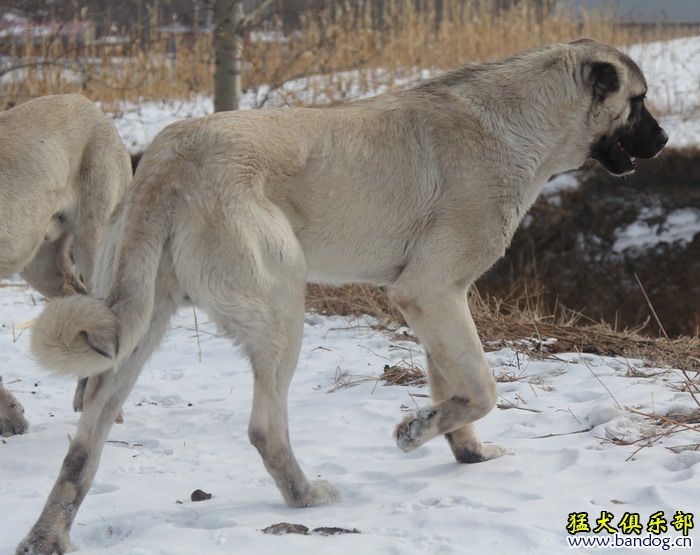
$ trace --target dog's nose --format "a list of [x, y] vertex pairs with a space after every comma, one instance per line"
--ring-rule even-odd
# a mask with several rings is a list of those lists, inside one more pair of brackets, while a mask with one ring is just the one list
[[658, 141], [662, 149], [664, 145], [666, 145], [669, 139], [668, 135], [663, 128], [659, 128], [659, 134]]

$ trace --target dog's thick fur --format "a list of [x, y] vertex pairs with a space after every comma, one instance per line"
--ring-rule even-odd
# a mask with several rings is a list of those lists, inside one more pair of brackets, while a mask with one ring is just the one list
[[[407, 452], [438, 436], [446, 435], [458, 462], [480, 462], [506, 453], [506, 449], [480, 442], [472, 425], [496, 404], [496, 387], [466, 302], [466, 288], [503, 254], [517, 225], [550, 175], [577, 167], [594, 155], [613, 173], [629, 172], [635, 155], [656, 155], [668, 138], [642, 106], [646, 85], [638, 66], [614, 48], [588, 40], [531, 51], [501, 62], [466, 67], [400, 92], [326, 109], [290, 109], [219, 114], [171, 125], [156, 138], [139, 164], [134, 185], [105, 238], [94, 281], [95, 302], [68, 298], [47, 309], [34, 328], [33, 349], [48, 368], [94, 374], [88, 381], [85, 410], [56, 484], [39, 519], [18, 552], [66, 551], [70, 524], [93, 479], [109, 428], [150, 353], [158, 344], [176, 307], [192, 301], [245, 347], [254, 371], [254, 395], [249, 435], [288, 504], [297, 507], [330, 503], [338, 494], [327, 482], [308, 480], [297, 463], [288, 439], [286, 399], [302, 338], [305, 282], [368, 282], [385, 286], [427, 351], [433, 404], [406, 418], [395, 431], [399, 447]], [[634, 140], [638, 147], [621, 146]]]
[[[110, 119], [85, 97], [74, 93], [37, 98], [0, 114], [0, 278], [20, 273], [27, 282], [47, 297], [59, 297], [76, 293], [86, 293], [84, 282], [91, 278], [98, 244], [111, 214], [123, 196], [131, 180], [131, 167], [128, 153]], [[0, 390], [0, 436], [23, 432], [28, 428], [19, 404], [6, 390]], [[74, 259], [79, 275], [74, 272], [71, 255]]]

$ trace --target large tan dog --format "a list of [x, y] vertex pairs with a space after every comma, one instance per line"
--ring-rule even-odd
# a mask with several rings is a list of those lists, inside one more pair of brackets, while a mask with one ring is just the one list
[[287, 394], [302, 340], [305, 281], [340, 283], [364, 281], [385, 286], [427, 350], [433, 404], [408, 417], [396, 430], [397, 445], [407, 452], [445, 433], [458, 462], [479, 462], [504, 454], [505, 449], [480, 442], [472, 425], [496, 404], [496, 387], [466, 302], [467, 287], [503, 254], [516, 227], [548, 178], [596, 157], [614, 174], [632, 171], [635, 156], [653, 157], [668, 138], [644, 107], [645, 80], [637, 65], [614, 48], [588, 40], [529, 51], [504, 61], [465, 67], [407, 90], [326, 109], [290, 109], [220, 114], [171, 125], [157, 137], [140, 162], [134, 185], [105, 238], [94, 281], [95, 298], [82, 295], [50, 302], [34, 328], [33, 345], [40, 362], [62, 373], [89, 376], [85, 408], [59, 476], [39, 519], [17, 553], [62, 553], [69, 548], [69, 527], [91, 484], [110, 426], [177, 307], [192, 301], [245, 347], [254, 371], [254, 394], [249, 435], [289, 506], [302, 507], [332, 502], [339, 495], [327, 482], [307, 480], [291, 450], [287, 425]]
[[[20, 272], [27, 282], [48, 298], [86, 292], [83, 281], [91, 278], [97, 247], [112, 212], [123, 196], [131, 179], [131, 166], [128, 154], [111, 120], [84, 96], [69, 94], [37, 98], [0, 114], [0, 279]], [[0, 387], [0, 436], [22, 433], [28, 428], [21, 405], [5, 390]], [[79, 274], [74, 272], [71, 254]]]

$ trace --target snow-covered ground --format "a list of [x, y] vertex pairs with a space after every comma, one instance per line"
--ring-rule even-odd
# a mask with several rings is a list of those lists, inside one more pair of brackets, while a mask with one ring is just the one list
[[[499, 382], [499, 406], [477, 425], [484, 439], [513, 448], [516, 454], [473, 466], [455, 463], [445, 441], [438, 439], [407, 455], [399, 450], [390, 436], [404, 409], [427, 404], [425, 387], [386, 386], [365, 378], [377, 378], [385, 365], [410, 360], [424, 365], [423, 349], [409, 341], [397, 341], [370, 328], [365, 320], [307, 315], [302, 355], [290, 394], [291, 437], [302, 466], [310, 476], [329, 480], [340, 489], [343, 498], [333, 506], [298, 510], [287, 508], [246, 435], [252, 387], [251, 373], [242, 355], [199, 314], [197, 339], [192, 310], [179, 313], [164, 344], [148, 364], [126, 404], [124, 424], [114, 426], [95, 483], [78, 514], [71, 537], [81, 554], [173, 555], [251, 553], [394, 553], [551, 554], [568, 552], [566, 526], [570, 512], [588, 512], [592, 526], [603, 510], [613, 513], [615, 525], [625, 512], [638, 513], [644, 526], [651, 514], [661, 510], [670, 521], [676, 511], [697, 512], [700, 493], [700, 451], [668, 449], [698, 442], [697, 432], [679, 432], [631, 456], [641, 444], [619, 446], [610, 440], [633, 441], [658, 431], [648, 420], [619, 408], [626, 407], [662, 414], [681, 414], [694, 406], [688, 394], [676, 390], [682, 379], [676, 372], [643, 367], [640, 361], [567, 353], [538, 361], [507, 348], [487, 354], [495, 375], [516, 380]], [[78, 417], [70, 409], [74, 384], [39, 370], [28, 353], [28, 333], [22, 324], [39, 314], [43, 302], [28, 288], [13, 286], [0, 288], [0, 366], [6, 382], [24, 404], [32, 425], [28, 433], [0, 442], [0, 555], [10, 554], [38, 516], [56, 475]], [[266, 536], [261, 529], [280, 522], [359, 529], [360, 534], [332, 536]], [[199, 488], [214, 495], [210, 501], [190, 502], [190, 492]], [[352, 387], [335, 387], [346, 382], [362, 382]]]

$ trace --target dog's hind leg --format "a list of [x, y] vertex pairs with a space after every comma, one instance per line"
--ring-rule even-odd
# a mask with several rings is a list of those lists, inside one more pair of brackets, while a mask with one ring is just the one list
[[283, 287], [278, 290], [277, 295], [288, 295], [287, 301], [272, 318], [264, 336], [270, 343], [257, 343], [250, 351], [254, 375], [254, 395], [248, 433], [251, 442], [259, 452], [268, 471], [275, 481], [287, 504], [293, 507], [306, 507], [331, 503], [339, 497], [338, 492], [326, 481], [309, 481], [301, 469], [292, 450], [289, 437], [287, 411], [287, 398], [289, 386], [297, 363], [303, 327], [304, 285], [296, 284], [285, 292]]
[[16, 551], [17, 555], [30, 553], [35, 555], [64, 554], [70, 550], [69, 531], [76, 514], [94, 479], [103, 447], [110, 429], [135, 382], [144, 364], [161, 339], [167, 327], [168, 322], [176, 307], [170, 296], [157, 298], [149, 330], [130, 356], [117, 368], [89, 378], [85, 393], [84, 409], [78, 424], [78, 428], [64, 460], [57, 480], [37, 521]]
[[250, 440], [260, 454], [266, 468], [274, 480], [287, 504], [294, 507], [304, 507], [332, 503], [338, 496], [336, 490], [326, 481], [309, 481], [301, 469], [292, 450], [288, 431], [287, 402], [288, 390], [298, 359], [303, 331], [306, 266], [303, 252], [286, 218], [276, 207], [269, 205], [262, 209], [256, 203], [246, 207], [232, 207], [229, 222], [219, 236], [211, 225], [196, 232], [201, 239], [189, 242], [195, 246], [192, 252], [180, 250], [186, 263], [178, 271], [188, 275], [193, 269], [200, 275], [207, 275], [206, 281], [194, 276], [177, 278], [197, 306], [202, 306], [214, 321], [243, 347], [250, 360], [254, 376], [253, 402], [248, 431]]
[[[270, 298], [276, 298], [280, 305], [271, 307], [256, 324], [259, 336], [255, 341], [243, 339], [243, 343], [249, 355], [254, 375], [253, 401], [248, 431], [249, 439], [258, 451], [266, 468], [274, 480], [287, 504], [293, 507], [305, 507], [332, 503], [338, 496], [338, 492], [326, 481], [309, 481], [301, 469], [292, 450], [288, 430], [287, 401], [288, 391], [298, 358], [303, 327], [304, 283], [290, 283], [280, 275], [279, 285]], [[239, 324], [219, 315], [214, 317], [224, 328], [232, 331], [237, 337], [241, 337]], [[282, 296], [286, 297], [284, 303], [280, 302]]]
[[116, 130], [110, 122], [103, 117], [92, 139], [83, 154], [81, 171], [76, 183], [78, 187], [77, 209], [69, 225], [74, 237], [73, 252], [75, 263], [82, 280], [89, 286], [96, 261], [96, 254], [111, 217], [125, 193], [132, 178], [132, 171], [130, 158]]
[[472, 422], [486, 415], [495, 406], [497, 391], [491, 370], [485, 358], [477, 332], [466, 299], [466, 292], [460, 288], [448, 289], [443, 295], [421, 288], [420, 293], [411, 294], [405, 286], [392, 290], [392, 296], [411, 328], [415, 331], [428, 354], [429, 376], [433, 404], [406, 418], [397, 428], [395, 433], [398, 446], [407, 452], [440, 435], [445, 434], [456, 458], [461, 462], [480, 462], [508, 453], [506, 449], [493, 445], [484, 444], [478, 439]]

